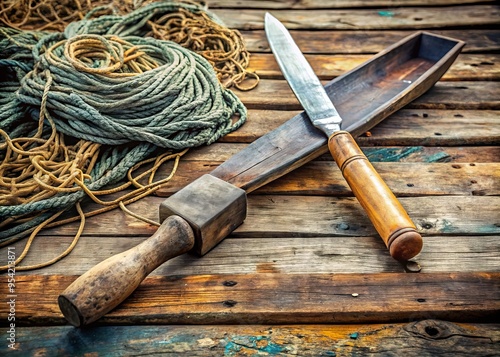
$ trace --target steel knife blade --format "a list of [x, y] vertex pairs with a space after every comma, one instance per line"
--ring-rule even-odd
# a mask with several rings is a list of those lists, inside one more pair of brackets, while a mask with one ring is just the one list
[[265, 19], [265, 31], [272, 51], [283, 74], [314, 126], [325, 133], [329, 137], [328, 144], [331, 153], [348, 184], [388, 248], [392, 257], [398, 260], [405, 261], [417, 255], [422, 249], [423, 241], [414, 224], [401, 204], [370, 163], [353, 138], [347, 131], [341, 130], [342, 119], [327, 94], [323, 86], [306, 59], [283, 24], [270, 14], [266, 12]]

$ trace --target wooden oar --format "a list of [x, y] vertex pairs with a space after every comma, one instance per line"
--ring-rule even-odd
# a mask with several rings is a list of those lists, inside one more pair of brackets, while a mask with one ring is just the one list
[[[246, 194], [287, 173], [327, 151], [327, 137], [313, 126], [305, 113], [300, 113], [278, 128], [257, 140], [222, 164], [208, 175], [204, 175], [163, 202], [160, 208], [160, 219], [163, 223], [154, 235], [134, 248], [105, 260], [91, 269], [76, 280], [60, 295], [58, 300], [61, 311], [71, 324], [79, 326], [93, 322], [117, 306], [133, 292], [147, 275], [167, 260], [193, 249], [199, 254], [204, 255], [243, 222], [246, 216]], [[343, 128], [354, 136], [363, 133], [391, 114], [427, 91], [446, 71], [456, 58], [464, 43], [456, 40], [419, 32], [408, 37], [375, 56], [364, 64], [327, 84], [325, 89], [343, 119]]]

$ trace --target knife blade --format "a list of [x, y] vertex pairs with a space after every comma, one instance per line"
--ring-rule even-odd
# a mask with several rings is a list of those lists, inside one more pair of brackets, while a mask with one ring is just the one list
[[326, 92], [323, 86], [290, 34], [283, 24], [270, 14], [266, 12], [265, 19], [265, 29], [269, 44], [280, 68], [286, 80], [307, 114], [313, 125], [327, 136], [329, 150], [354, 194], [364, 209], [375, 228], [385, 243], [392, 257], [401, 261], [405, 261], [414, 257], [421, 251], [423, 244], [422, 238], [404, 208], [365, 156], [349, 132], [341, 130], [342, 119]]

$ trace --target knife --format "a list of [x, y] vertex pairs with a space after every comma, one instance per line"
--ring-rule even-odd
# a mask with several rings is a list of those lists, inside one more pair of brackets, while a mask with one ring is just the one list
[[[354, 194], [366, 212], [370, 220], [388, 248], [392, 257], [401, 261], [405, 261], [414, 257], [421, 251], [423, 244], [422, 238], [404, 208], [365, 156], [349, 132], [341, 130], [342, 119], [326, 92], [323, 86], [304, 56], [283, 24], [270, 14], [266, 12], [265, 19], [265, 30], [271, 49], [284, 76], [314, 126], [325, 134], [328, 138], [328, 147], [333, 157]], [[366, 103], [359, 103], [360, 107]]]
[[[160, 227], [151, 237], [129, 250], [111, 257], [98, 264], [74, 281], [58, 298], [59, 306], [64, 316], [72, 325], [81, 326], [95, 321], [117, 306], [133, 292], [149, 273], [168, 260], [190, 250], [203, 256], [243, 222], [246, 216], [246, 194], [287, 173], [326, 152], [327, 137], [314, 127], [305, 113], [300, 113], [269, 133], [257, 139], [206, 175], [200, 177], [165, 200], [160, 207]], [[336, 107], [343, 113], [344, 124], [353, 135], [358, 135], [368, 130], [384, 119], [428, 90], [446, 71], [457, 57], [465, 43], [460, 41], [424, 32], [417, 32], [394, 44], [351, 71], [334, 79], [325, 87], [333, 100], [340, 100]], [[369, 73], [372, 86], [358, 85], [360, 74]], [[366, 105], [362, 107], [351, 106], [349, 98], [364, 99]], [[389, 87], [381, 85], [395, 77], [399, 79], [398, 87]], [[387, 70], [387, 62], [398, 64]], [[421, 56], [427, 52], [432, 52], [432, 58]], [[379, 100], [373, 102], [374, 89]]]

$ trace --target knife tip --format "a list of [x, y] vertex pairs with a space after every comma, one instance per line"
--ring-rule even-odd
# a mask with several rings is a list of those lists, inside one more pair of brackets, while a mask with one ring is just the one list
[[266, 12], [265, 15], [265, 22], [268, 23], [269, 21], [276, 20], [276, 18], [268, 12]]

